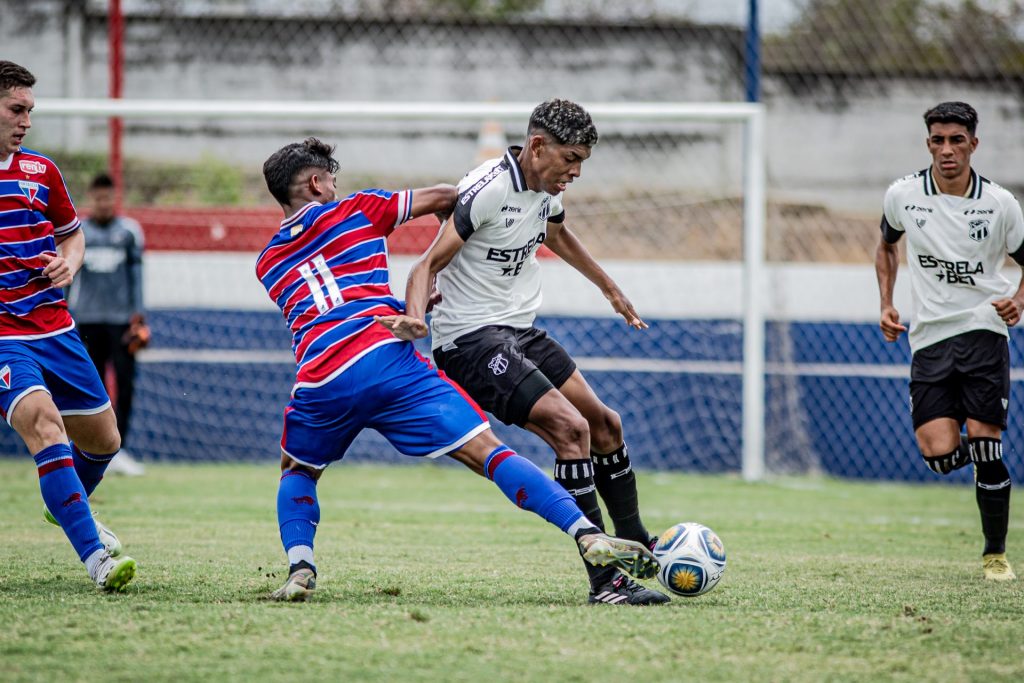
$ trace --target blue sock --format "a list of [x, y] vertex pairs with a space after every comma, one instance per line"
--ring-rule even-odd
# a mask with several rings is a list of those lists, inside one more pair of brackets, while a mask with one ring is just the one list
[[40, 488], [47, 508], [58, 522], [82, 561], [97, 550], [102, 550], [103, 546], [98, 535], [88, 502], [88, 496], [74, 468], [71, 448], [66, 444], [57, 444], [46, 448], [33, 456], [37, 466]]
[[505, 445], [501, 445], [493, 450], [485, 461], [484, 470], [488, 479], [492, 480], [507, 497], [519, 507], [534, 512], [563, 531], [569, 533], [576, 523], [587, 520], [570, 494], [563, 488], [546, 476], [540, 469], [527, 459], [517, 454]]
[[79, 478], [86, 492], [87, 496], [91, 496], [101, 480], [108, 465], [117, 453], [105, 455], [98, 455], [85, 452], [72, 442], [71, 447], [75, 471]]
[[312, 560], [312, 551], [316, 527], [320, 519], [320, 510], [317, 498], [316, 483], [309, 474], [295, 469], [284, 473], [280, 480], [277, 502], [277, 509], [281, 538], [291, 566], [301, 561], [308, 562], [315, 573], [315, 566]]

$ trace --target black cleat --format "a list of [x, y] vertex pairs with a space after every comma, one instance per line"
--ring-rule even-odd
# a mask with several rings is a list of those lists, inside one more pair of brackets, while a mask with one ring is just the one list
[[657, 591], [649, 589], [637, 583], [623, 574], [616, 572], [612, 579], [598, 588], [591, 591], [587, 602], [594, 604], [601, 603], [619, 605], [652, 605], [668, 603], [671, 599], [666, 595]]

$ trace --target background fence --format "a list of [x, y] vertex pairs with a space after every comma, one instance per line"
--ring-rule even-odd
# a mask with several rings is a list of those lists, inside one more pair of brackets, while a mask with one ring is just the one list
[[[928, 165], [921, 113], [947, 98], [969, 100], [981, 114], [976, 168], [1020, 196], [1024, 186], [1024, 147], [1017, 136], [1024, 119], [1024, 13], [1019, 2], [760, 0], [760, 93], [767, 108], [768, 202], [766, 249], [771, 317], [768, 328], [768, 463], [771, 471], [827, 471], [847, 476], [928, 478], [913, 446], [906, 397], [907, 347], [884, 345], [876, 331], [877, 296], [871, 268], [881, 197], [890, 180]], [[585, 102], [743, 100], [749, 75], [746, 46], [748, 2], [476, 0], [295, 0], [287, 5], [261, 0], [123, 0], [123, 97], [135, 99], [220, 99], [294, 101], [540, 101], [557, 95]], [[258, 176], [262, 159], [283, 143], [315, 133], [339, 145], [343, 191], [368, 186], [396, 187], [454, 180], [488, 154], [522, 138], [522, 125], [488, 121], [399, 123], [168, 119], [125, 120], [123, 140], [125, 206], [147, 229], [155, 346], [142, 365], [132, 448], [141, 455], [160, 458], [271, 457], [292, 371], [280, 355], [288, 341], [278, 317], [234, 290], [190, 301], [172, 296], [188, 263], [222, 274], [247, 267], [278, 219]], [[622, 277], [626, 291], [644, 291], [650, 277], [669, 277], [642, 311], [655, 322], [649, 335], [630, 335], [601, 312], [547, 307], [543, 320], [583, 362], [598, 391], [623, 414], [645, 466], [735, 470], [739, 459], [738, 283], [742, 245], [741, 136], [736, 126], [718, 123], [658, 125], [638, 123], [602, 127], [602, 140], [567, 198], [573, 223], [591, 249]], [[39, 78], [36, 97], [104, 97], [112, 87], [107, 1], [8, 0], [0, 29], [3, 56], [27, 65]], [[105, 120], [39, 117], [27, 144], [57, 158], [80, 205], [88, 178], [109, 166], [109, 124]], [[430, 235], [428, 225], [400, 239], [396, 251], [413, 254]], [[233, 350], [257, 354], [240, 363], [202, 353]], [[541, 460], [548, 457], [537, 442], [515, 444]], [[356, 455], [374, 456], [384, 447], [372, 439]], [[1006, 446], [1015, 453], [1016, 427], [1011, 427]], [[19, 450], [8, 432], [3, 445]]]

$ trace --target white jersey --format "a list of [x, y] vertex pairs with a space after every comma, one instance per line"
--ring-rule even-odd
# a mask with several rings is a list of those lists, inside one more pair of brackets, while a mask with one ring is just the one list
[[453, 215], [455, 229], [465, 242], [448, 265], [437, 275], [437, 286], [443, 300], [433, 309], [431, 328], [433, 348], [439, 348], [472, 331], [488, 325], [500, 325], [523, 329], [532, 326], [541, 303], [541, 272], [535, 254], [546, 238], [548, 221], [558, 223], [565, 219], [560, 196], [529, 190], [517, 158], [520, 148], [512, 146], [503, 157], [486, 162], [465, 176], [458, 185], [459, 195]]
[[884, 201], [883, 236], [888, 243], [895, 243], [905, 232], [908, 236], [907, 251], [914, 305], [909, 336], [910, 348], [915, 351], [962, 333], [979, 330], [987, 330], [1008, 336], [1007, 327], [991, 305], [994, 300], [1012, 296], [1016, 288], [1000, 272], [1008, 252], [1019, 264], [1024, 258], [1024, 220], [1020, 206], [1010, 192], [971, 171], [971, 179], [967, 195], [960, 197], [939, 193], [930, 168], [896, 181], [887, 190]]

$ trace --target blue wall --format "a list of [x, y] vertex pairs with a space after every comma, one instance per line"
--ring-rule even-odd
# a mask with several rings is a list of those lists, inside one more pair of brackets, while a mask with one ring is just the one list
[[[805, 323], [772, 323], [768, 331], [767, 360], [783, 364], [790, 372], [768, 375], [767, 447], [770, 470], [800, 472], [810, 469], [842, 477], [930, 481], [936, 479], [919, 460], [912, 435], [906, 378], [846, 375], [843, 367], [853, 364], [890, 371], [910, 361], [905, 339], [896, 345], [884, 343], [874, 324]], [[587, 378], [601, 398], [622, 415], [633, 460], [642, 468], [712, 472], [737, 471], [741, 463], [741, 381], [737, 370], [742, 348], [741, 326], [733, 320], [654, 321], [646, 332], [632, 331], [616, 319], [543, 318], [539, 322], [577, 358], [609, 357], [639, 361], [653, 359], [699, 363], [673, 372], [648, 368], [586, 371]], [[128, 448], [149, 460], [277, 460], [282, 411], [295, 375], [289, 362], [190, 363], [186, 353], [172, 362], [140, 363], [135, 412]], [[154, 349], [249, 351], [287, 351], [290, 339], [278, 314], [267, 313], [178, 310], [152, 313]], [[494, 422], [497, 431], [510, 445], [545, 467], [553, 460], [549, 449], [535, 436]], [[404, 460], [378, 434], [368, 431], [357, 440], [347, 457], [355, 460], [396, 461]], [[1014, 447], [1022, 435], [1013, 419], [1005, 439], [1009, 466], [1019, 481], [1024, 473]], [[10, 428], [0, 433], [0, 452], [26, 453]], [[1014, 384], [1010, 418], [1018, 414], [1022, 386]], [[954, 481], [969, 481], [968, 470], [955, 474]], [[1021, 353], [1012, 351], [1014, 367], [1021, 367]], [[708, 373], [699, 362], [717, 362]]]

